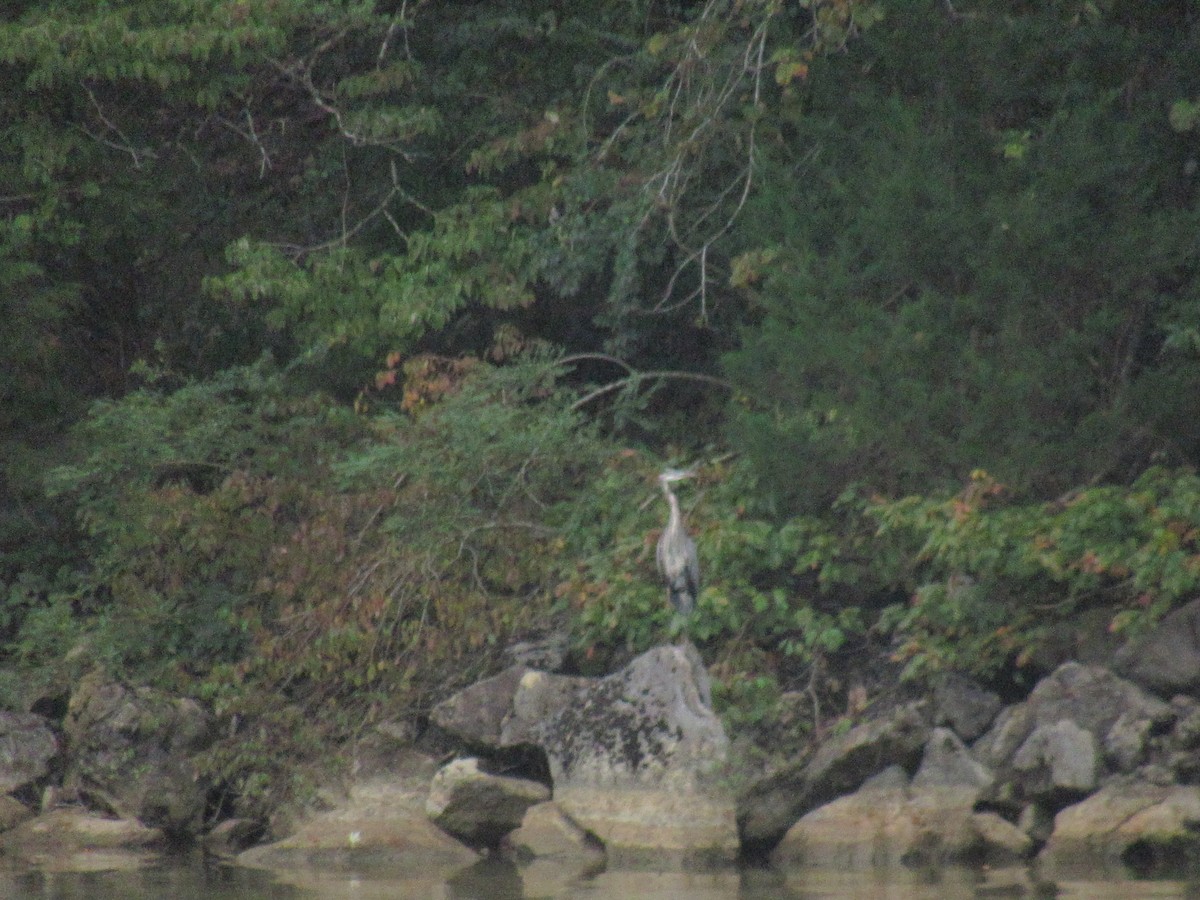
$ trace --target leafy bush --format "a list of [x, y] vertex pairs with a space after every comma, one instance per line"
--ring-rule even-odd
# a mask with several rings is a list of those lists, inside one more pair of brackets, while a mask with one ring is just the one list
[[581, 509], [596, 512], [579, 532], [590, 543], [578, 542], [558, 591], [576, 616], [576, 641], [599, 669], [670, 637], [678, 626], [713, 659], [722, 687], [718, 691], [731, 722], [750, 711], [734, 709], [736, 697], [754, 695], [756, 709], [770, 692], [809, 676], [813, 667], [839, 652], [849, 639], [862, 637], [867, 626], [863, 612], [845, 590], [863, 575], [850, 557], [857, 538], [839, 534], [827, 523], [801, 518], [780, 527], [749, 513], [743, 501], [747, 487], [742, 469], [719, 462], [702, 469], [699, 479], [677, 489], [700, 555], [702, 587], [695, 611], [685, 623], [676, 622], [655, 568], [654, 551], [666, 514], [646, 458], [631, 452], [614, 457], [587, 497], [580, 500]]
[[911, 673], [948, 667], [989, 675], [1010, 660], [1022, 665], [1054, 626], [1088, 609], [1108, 610], [1113, 632], [1137, 632], [1200, 590], [1200, 480], [1193, 471], [1148, 470], [1129, 487], [1105, 486], [1078, 490], [1050, 504], [1013, 503], [1003, 486], [979, 470], [964, 489], [950, 498], [908, 498], [894, 502], [866, 502], [862, 514], [878, 525], [877, 538], [905, 563], [891, 574], [896, 584], [912, 592], [909, 605], [889, 609], [882, 622], [903, 640], [899, 650]]
[[[265, 360], [255, 366], [231, 370], [216, 379], [170, 387], [166, 376], [153, 377], [150, 385], [118, 401], [100, 403], [76, 431], [79, 459], [48, 473], [50, 491], [74, 502], [86, 536], [84, 562], [75, 574], [78, 613], [93, 633], [92, 651], [119, 670], [186, 683], [217, 663], [237, 660], [247, 649], [250, 623], [261, 615], [260, 579], [283, 537], [310, 513], [325, 456], [354, 438], [357, 424], [323, 398], [291, 395]], [[33, 628], [39, 620], [27, 617], [24, 628]]]

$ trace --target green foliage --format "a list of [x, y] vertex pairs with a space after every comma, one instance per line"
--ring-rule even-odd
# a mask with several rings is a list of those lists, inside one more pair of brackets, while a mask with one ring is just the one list
[[293, 695], [313, 702], [337, 698], [345, 716], [362, 715], [371, 702], [385, 703], [392, 711], [419, 711], [453, 687], [483, 673], [509, 634], [545, 629], [551, 606], [552, 564], [561, 548], [569, 501], [604, 448], [569, 405], [570, 396], [555, 385], [555, 360], [534, 356], [504, 368], [475, 365], [412, 366], [406, 396], [419, 396], [447, 371], [450, 379], [439, 384], [440, 400], [419, 403], [411, 415], [383, 414], [372, 419], [372, 442], [340, 457], [327, 490], [337, 492], [327, 505], [306, 518], [262, 574], [261, 582], [280, 618], [264, 622], [255, 640], [254, 661], [245, 666], [247, 677], [288, 686]]
[[[78, 602], [95, 632], [92, 653], [118, 669], [166, 679], [191, 677], [220, 662], [236, 661], [248, 647], [248, 628], [258, 615], [258, 580], [278, 545], [311, 501], [302, 480], [320, 471], [323, 455], [354, 436], [355, 424], [321, 397], [292, 397], [266, 362], [226, 373], [219, 379], [167, 388], [165, 378], [116, 402], [98, 403], [76, 434], [81, 458], [48, 474], [52, 491], [72, 498], [88, 539], [89, 565], [77, 575]], [[29, 642], [54, 604], [26, 614], [19, 643]]]
[[778, 716], [781, 692], [778, 682], [769, 675], [753, 675], [738, 673], [732, 677], [717, 682], [714, 686], [714, 707], [732, 734], [743, 734], [752, 729], [762, 728]]
[[[1196, 19], [1175, 3], [895, 4], [866, 0], [440, 4], [261, 0], [84, 3], [40, 0], [0, 21], [0, 556], [0, 653], [19, 676], [97, 663], [202, 697], [231, 727], [207, 766], [256, 815], [294, 791], [283, 755], [345, 736], [377, 715], [414, 714], [491, 666], [508, 638], [559, 626], [572, 630], [578, 666], [595, 672], [684, 629], [711, 662], [725, 719], [771, 739], [822, 726], [835, 668], [875, 639], [890, 639], [911, 675], [951, 666], [987, 674], [1028, 660], [1056, 621], [1099, 609], [1119, 632], [1142, 627], [1196, 591], [1199, 488], [1189, 472], [1148, 466], [1200, 463], [1196, 170]], [[700, 551], [705, 586], [689, 622], [674, 620], [652, 558], [665, 512], [652, 480], [661, 457], [719, 457], [679, 491]], [[737, 384], [731, 407], [708, 390], [724, 374]], [[697, 373], [653, 384], [642, 372]]]
[[477, 305], [504, 311], [526, 306], [533, 301], [527, 239], [521, 226], [513, 221], [511, 207], [490, 190], [478, 190], [460, 204], [439, 212], [431, 229], [410, 235], [405, 253], [368, 256], [343, 246], [309, 258], [303, 266], [273, 248], [241, 239], [228, 249], [233, 272], [208, 280], [207, 289], [243, 310], [266, 302], [271, 309], [265, 321], [274, 330], [287, 330], [317, 360], [331, 347], [346, 345], [361, 367], [378, 359], [387, 350], [412, 349], [421, 337], [444, 328], [468, 306]]
[[[955, 20], [931, 2], [877, 24], [841, 57], [814, 61], [802, 110], [777, 122], [785, 139], [763, 146], [759, 191], [747, 201], [737, 282], [758, 311], [727, 363], [742, 399], [732, 416], [731, 440], [748, 449], [780, 513], [821, 510], [853, 483], [894, 496], [958, 484], [981, 465], [1027, 496], [1049, 497], [1095, 478], [1125, 480], [1153, 460], [1194, 461], [1200, 374], [1195, 358], [1161, 353], [1164, 330], [1173, 328], [1180, 344], [1195, 308], [1196, 208], [1176, 175], [1191, 138], [1169, 128], [1164, 109], [1190, 75], [1190, 43], [1171, 38], [1179, 24], [1169, 12], [1137, 14], [1106, 8], [1064, 27], [1059, 9], [986, 4]], [[1138, 75], [1151, 58], [1158, 75], [1147, 82]]]
[[[847, 558], [856, 540], [814, 520], [797, 520], [780, 527], [748, 515], [741, 500], [745, 485], [734, 470], [718, 467], [708, 470], [699, 484], [700, 500], [683, 498], [689, 529], [698, 544], [703, 585], [695, 611], [685, 626], [687, 634], [719, 658], [750, 651], [752, 670], [731, 669], [735, 680], [762, 666], [773, 679], [785, 669], [795, 674], [838, 652], [851, 637], [861, 637], [867, 626], [859, 606], [842, 602], [838, 595], [861, 576]], [[573, 563], [558, 591], [577, 611], [577, 640], [588, 652], [605, 660], [614, 654], [638, 652], [669, 635], [676, 624], [654, 567], [654, 548], [664, 520], [663, 506], [635, 454], [615, 457], [580, 508], [594, 511], [590, 526], [579, 531], [597, 545], [576, 544]], [[766, 653], [778, 656], [777, 666], [764, 662]]]
[[1083, 489], [1049, 505], [1011, 502], [1000, 485], [980, 471], [962, 492], [948, 499], [914, 497], [891, 503], [868, 503], [863, 510], [867, 518], [878, 523], [878, 540], [898, 548], [908, 562], [892, 576], [912, 594], [910, 604], [889, 609], [882, 624], [903, 638], [900, 655], [909, 662], [909, 673], [950, 667], [991, 675], [1008, 662], [1023, 665], [1053, 625], [1094, 607], [1108, 612], [1115, 633], [1142, 629], [1200, 588], [1200, 479], [1193, 472], [1150, 469], [1129, 488], [1099, 487]]

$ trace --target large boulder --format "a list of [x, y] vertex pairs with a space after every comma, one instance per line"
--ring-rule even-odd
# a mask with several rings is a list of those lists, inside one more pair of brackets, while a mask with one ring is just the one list
[[83, 677], [72, 694], [63, 726], [67, 744], [68, 763], [64, 777], [64, 791], [113, 814], [176, 834], [195, 834], [200, 830], [209, 788], [197, 769], [195, 757], [213, 738], [211, 717], [193, 700], [173, 697], [150, 688], [129, 688], [98, 671]]
[[1177, 693], [1194, 693], [1200, 686], [1200, 597], [1169, 614], [1148, 633], [1128, 643], [1116, 653], [1114, 667], [1116, 671], [1135, 683], [1164, 696], [1170, 696]]
[[956, 732], [942, 727], [933, 729], [926, 744], [920, 766], [912, 780], [912, 786], [917, 789], [940, 788], [953, 788], [971, 791], [971, 804], [985, 791], [990, 789], [995, 779], [994, 773], [976, 760]]
[[743, 847], [753, 855], [768, 852], [801, 816], [842, 795], [855, 791], [872, 776], [892, 766], [899, 766], [908, 772], [916, 769], [931, 734], [928, 711], [923, 704], [913, 703], [899, 708], [882, 717], [859, 725], [819, 746], [811, 758], [797, 762], [757, 782], [740, 797], [738, 803], [738, 824]]
[[[509, 667], [495, 676], [480, 681], [458, 692], [435, 707], [431, 715], [431, 722], [465, 743], [469, 747], [483, 752], [507, 749], [502, 736], [502, 729], [506, 719], [512, 715], [514, 698], [525, 675], [532, 670], [520, 663]], [[572, 679], [562, 678], [558, 681], [573, 683]]]
[[59, 753], [58, 741], [45, 719], [33, 713], [0, 712], [0, 794], [7, 794], [36, 786], [50, 774], [52, 765]]
[[1012, 776], [1019, 785], [1020, 794], [1027, 797], [1052, 798], [1063, 796], [1085, 796], [1097, 787], [1100, 768], [1100, 751], [1096, 737], [1067, 718], [1053, 724], [1037, 726], [1013, 756], [1012, 763]]
[[943, 675], [935, 682], [933, 694], [933, 712], [934, 724], [950, 727], [964, 741], [973, 741], [984, 733], [991, 726], [1003, 705], [997, 694], [984, 688], [972, 680], [960, 674], [951, 672]]
[[1200, 787], [1153, 783], [1133, 777], [1117, 777], [1087, 798], [1058, 812], [1051, 837], [1039, 856], [1039, 863], [1047, 873], [1067, 873], [1125, 866], [1142, 875], [1176, 875], [1193, 870], [1200, 861]]
[[582, 678], [553, 675], [519, 666], [465, 690], [434, 710], [433, 722], [471, 745], [499, 750], [534, 747], [544, 753], [552, 779], [555, 801], [565, 814], [604, 843], [611, 855], [669, 854], [679, 858], [700, 856], [731, 860], [738, 850], [733, 801], [719, 780], [728, 754], [728, 739], [711, 706], [710, 682], [697, 650], [688, 646], [659, 646], [638, 657], [622, 670], [603, 678]]
[[[238, 864], [285, 873], [305, 884], [329, 871], [375, 873], [397, 878], [412, 876], [434, 885], [479, 860], [481, 856], [431, 823], [425, 811], [430, 782], [438, 767], [434, 761], [414, 752], [394, 753], [386, 766], [369, 760], [350, 784], [325, 786], [321, 808], [297, 812], [290, 834], [276, 841], [250, 848], [237, 856]], [[426, 895], [417, 890], [412, 896]]]
[[440, 769], [433, 779], [426, 803], [426, 812], [436, 825], [470, 846], [481, 847], [494, 847], [510, 832], [519, 827], [529, 806], [550, 800], [550, 791], [543, 784], [525, 779], [496, 775], [481, 770], [477, 759], [467, 758], [453, 761]]
[[977, 759], [997, 773], [997, 784], [987, 799], [999, 807], [1018, 811], [1032, 801], [1054, 810], [1085, 795], [1112, 774], [1132, 772], [1147, 759], [1153, 735], [1167, 731], [1178, 714], [1174, 708], [1103, 667], [1070, 662], [1063, 665], [1037, 684], [1025, 702], [1004, 709], [991, 729], [972, 746]]
[[0, 832], [6, 831], [35, 815], [34, 810], [10, 795], [0, 795]]
[[48, 871], [92, 871], [135, 868], [160, 860], [167, 839], [161, 830], [148, 827], [134, 820], [103, 817], [79, 808], [64, 808], [52, 810], [22, 823], [0, 836], [0, 845], [7, 856]]
[[782, 868], [800, 865], [811, 868], [858, 870], [899, 866], [938, 866], [955, 863], [987, 864], [1014, 863], [1033, 853], [1033, 841], [1019, 829], [993, 813], [974, 811], [973, 806], [980, 789], [976, 784], [933, 783], [927, 780], [925, 786], [914, 785], [901, 767], [895, 765], [869, 780], [857, 791], [822, 806], [802, 817], [787, 833], [771, 854], [772, 863]]

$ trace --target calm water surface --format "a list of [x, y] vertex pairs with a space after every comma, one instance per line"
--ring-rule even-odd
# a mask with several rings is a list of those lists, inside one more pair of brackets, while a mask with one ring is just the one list
[[586, 877], [561, 866], [542, 863], [520, 869], [504, 862], [483, 862], [446, 878], [397, 873], [358, 874], [342, 871], [270, 873], [188, 860], [134, 871], [68, 872], [0, 870], [0, 899], [9, 900], [258, 900], [381, 900], [385, 898], [430, 898], [434, 900], [556, 900], [575, 897], [584, 900], [811, 900], [838, 898], [881, 900], [935, 900], [965, 898], [1087, 898], [1091, 900], [1142, 900], [1146, 898], [1200, 898], [1200, 878], [1192, 881], [1143, 881], [1120, 874], [1092, 873], [1076, 879], [1043, 880], [1024, 868], [988, 871], [948, 869], [928, 873], [899, 870], [864, 872], [746, 870], [705, 873], [610, 871]]

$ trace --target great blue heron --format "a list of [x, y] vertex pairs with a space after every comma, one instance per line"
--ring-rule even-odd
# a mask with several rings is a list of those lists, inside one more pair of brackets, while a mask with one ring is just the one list
[[668, 469], [661, 473], [658, 480], [669, 506], [669, 519], [657, 545], [656, 559], [659, 571], [666, 581], [669, 602], [680, 616], [688, 616], [694, 607], [699, 588], [699, 566], [696, 545], [685, 529], [678, 500], [670, 487], [671, 483], [695, 476], [693, 470]]

